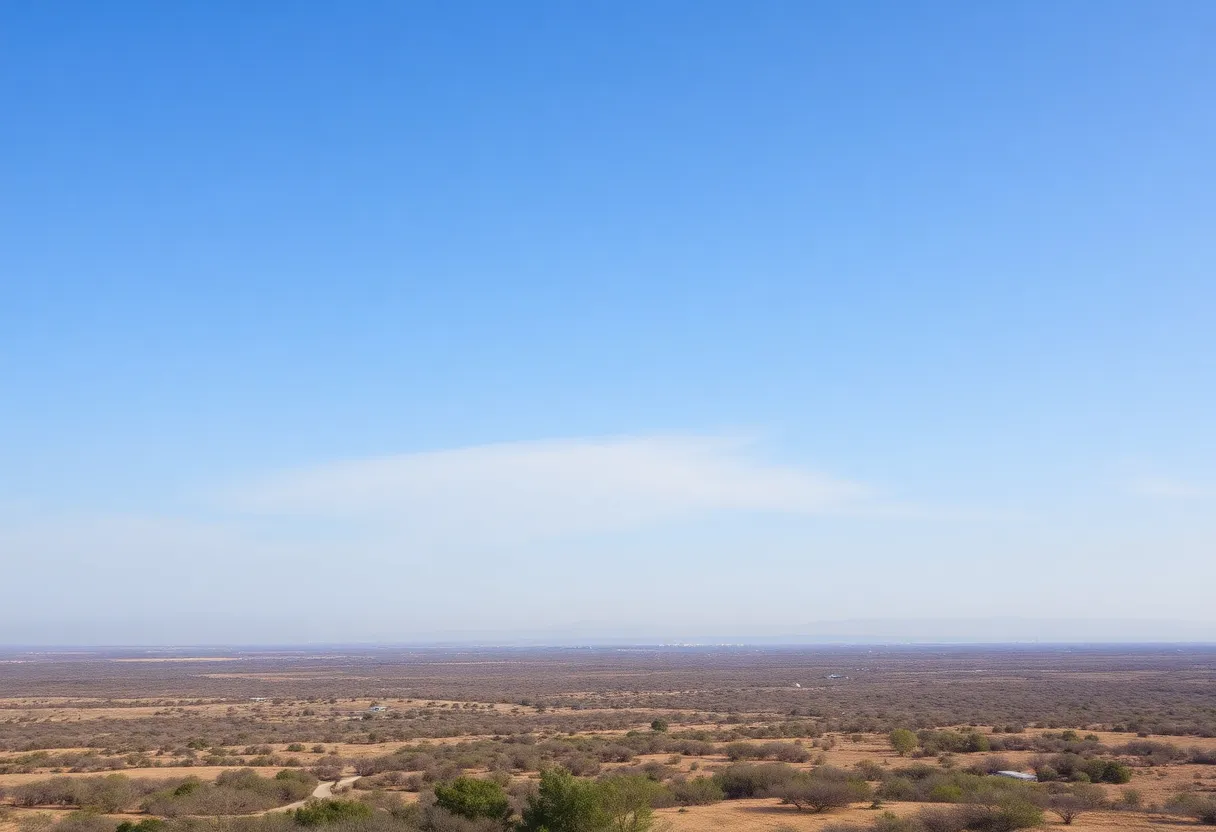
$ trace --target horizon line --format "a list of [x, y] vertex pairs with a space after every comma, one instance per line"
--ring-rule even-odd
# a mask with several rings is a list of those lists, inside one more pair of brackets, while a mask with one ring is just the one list
[[89, 652], [127, 650], [134, 651], [236, 650], [245, 651], [367, 649], [597, 649], [632, 648], [673, 649], [690, 648], [727, 648], [806, 649], [844, 647], [856, 648], [871, 647], [1101, 647], [1216, 647], [1216, 640], [1085, 640], [1069, 639], [977, 640], [920, 639], [902, 640], [864, 639], [824, 641], [690, 640], [665, 641], [603, 639], [599, 641], [583, 642], [502, 641], [498, 642], [445, 640], [409, 642], [405, 641], [295, 642], [121, 644], [0, 644], [0, 652]]

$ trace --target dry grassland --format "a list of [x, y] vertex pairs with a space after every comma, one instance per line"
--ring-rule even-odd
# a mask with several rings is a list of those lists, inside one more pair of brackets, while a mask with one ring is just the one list
[[[593, 759], [592, 774], [649, 766], [663, 778], [703, 776], [730, 764], [724, 750], [730, 741], [801, 743], [810, 755], [793, 766], [808, 770], [823, 764], [849, 770], [871, 762], [886, 771], [910, 764], [891, 749], [886, 733], [893, 727], [959, 729], [1025, 741], [1073, 728], [1112, 750], [1143, 737], [1216, 754], [1216, 651], [1066, 651], [842, 650], [567, 651], [420, 651], [209, 655], [205, 656], [41, 654], [33, 658], [0, 656], [0, 750], [0, 789], [9, 790], [52, 776], [80, 778], [116, 770], [129, 777], [173, 781], [193, 775], [209, 782], [233, 767], [255, 766], [261, 775], [337, 762], [346, 776], [393, 756], [434, 758], [406, 775], [507, 772], [517, 785], [535, 780], [538, 767], [594, 755], [627, 737], [650, 734], [653, 719], [669, 722], [669, 735], [709, 744], [696, 753], [633, 751], [629, 760]], [[868, 802], [822, 814], [802, 813], [767, 797], [659, 809], [657, 815], [672, 831], [814, 829], [840, 821], [868, 824], [878, 813]], [[1130, 784], [1103, 787], [1112, 801], [1133, 787], [1147, 809], [1164, 807], [1179, 792], [1216, 795], [1216, 765], [1124, 758], [1133, 767]], [[1070, 826], [1077, 831], [1197, 828], [1195, 821], [1154, 811], [1086, 812]], [[19, 821], [47, 808], [0, 808], [0, 832], [17, 832]], [[1010, 767], [1029, 771], [1043, 750], [999, 750]], [[986, 754], [955, 754], [918, 760], [931, 766], [965, 768]], [[924, 803], [888, 801], [881, 808], [899, 815], [916, 812]], [[384, 787], [415, 801], [418, 784]], [[514, 768], [504, 758], [527, 754], [531, 768]]]

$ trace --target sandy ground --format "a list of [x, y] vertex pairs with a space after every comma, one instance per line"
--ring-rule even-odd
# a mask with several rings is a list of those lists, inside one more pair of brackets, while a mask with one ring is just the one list
[[[850, 809], [820, 814], [812, 814], [781, 806], [773, 800], [740, 800], [720, 803], [711, 806], [689, 807], [683, 813], [676, 809], [659, 810], [656, 815], [673, 832], [708, 832], [712, 830], [736, 830], [740, 832], [775, 832], [779, 830], [818, 830], [829, 824], [845, 822], [868, 826], [873, 820], [875, 812], [867, 808], [854, 807]], [[1078, 816], [1070, 827], [1050, 816], [1045, 828], [1057, 832], [1106, 832], [1110, 830], [1170, 830], [1198, 832], [1205, 828], [1192, 821], [1174, 817], [1127, 812], [1097, 811]], [[902, 815], [915, 812], [922, 804], [890, 804], [883, 808]]]

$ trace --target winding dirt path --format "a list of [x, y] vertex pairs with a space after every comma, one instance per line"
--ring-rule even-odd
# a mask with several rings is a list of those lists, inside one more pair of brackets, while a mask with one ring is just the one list
[[269, 811], [288, 811], [303, 807], [311, 799], [325, 799], [332, 798], [335, 789], [342, 790], [352, 785], [360, 777], [356, 775], [344, 777], [337, 781], [326, 781], [319, 784], [310, 797]]

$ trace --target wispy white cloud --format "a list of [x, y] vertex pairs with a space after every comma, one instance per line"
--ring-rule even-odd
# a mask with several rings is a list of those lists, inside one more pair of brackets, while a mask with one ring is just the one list
[[[1141, 615], [1164, 617], [1179, 609], [1207, 610], [1203, 593], [1211, 582], [1212, 512], [1192, 511], [1164, 529], [1149, 506], [1139, 519], [1122, 499], [1105, 505], [1110, 522], [1050, 525], [1033, 516], [985, 513], [889, 499], [872, 487], [766, 458], [757, 443], [721, 436], [650, 436], [503, 444], [348, 461], [248, 478], [218, 493], [167, 494], [164, 506], [130, 514], [0, 502], [0, 564], [20, 587], [0, 607], [0, 630], [8, 641], [292, 641], [395, 640], [443, 630], [539, 630], [567, 635], [564, 622], [602, 622], [603, 633], [622, 627], [622, 599], [629, 599], [628, 624], [655, 632], [791, 633], [805, 615], [805, 586], [847, 585], [860, 562], [870, 563], [890, 579], [877, 589], [879, 605], [893, 616], [1025, 614], [1025, 609], [978, 607], [940, 574], [967, 575], [975, 564], [1021, 559], [1088, 576], [1094, 564], [1160, 558], [1169, 570], [1099, 570], [1107, 597], [1136, 599]], [[1020, 576], [1039, 616], [1066, 616], [1076, 603], [1066, 581], [1056, 588], [1034, 585], [1032, 568]], [[1198, 498], [1212, 493], [1191, 483], [1120, 477], [1111, 481], [1155, 497]], [[876, 602], [838, 593], [815, 609], [823, 617], [865, 617]], [[1197, 576], [1182, 589], [1168, 583], [1171, 575]], [[742, 612], [725, 622], [715, 610], [739, 608]], [[816, 521], [827, 515], [848, 515], [847, 523]], [[671, 593], [670, 587], [688, 585], [695, 593]]]
[[1171, 500], [1185, 500], [1202, 499], [1216, 497], [1216, 488], [1208, 487], [1194, 483], [1171, 478], [1159, 477], [1140, 477], [1128, 483], [1128, 490], [1135, 495], [1149, 498]]
[[225, 494], [225, 504], [242, 512], [273, 515], [295, 515], [386, 524], [424, 534], [517, 538], [610, 530], [709, 511], [755, 511], [805, 515], [856, 512], [871, 504], [875, 496], [866, 486], [806, 469], [763, 461], [748, 441], [714, 436], [654, 436], [510, 443], [355, 460], [278, 474]]
[[[99, 638], [87, 628], [89, 616], [107, 617], [116, 593], [141, 600], [108, 640], [303, 638], [338, 641], [354, 632], [396, 639], [419, 628], [543, 624], [545, 614], [571, 620], [597, 612], [606, 586], [630, 581], [628, 569], [605, 575], [593, 565], [604, 557], [695, 558], [687, 540], [665, 538], [663, 524], [732, 511], [812, 515], [885, 511], [867, 487], [804, 469], [764, 461], [749, 442], [727, 438], [674, 436], [514, 443], [350, 461], [268, 475], [234, 486], [210, 501], [175, 501], [178, 511], [124, 514], [57, 510], [30, 504], [0, 504], [0, 559], [18, 565], [27, 591], [0, 611], [0, 629], [16, 640], [69, 642]], [[326, 622], [296, 606], [298, 599], [330, 598], [333, 584], [355, 578], [358, 600], [337, 601], [343, 615]], [[519, 607], [508, 593], [539, 587], [550, 595], [544, 615]], [[72, 598], [79, 620], [75, 624], [42, 614], [60, 593]], [[622, 553], [601, 535], [643, 530]], [[187, 609], [195, 620], [180, 631], [150, 621], [171, 620]], [[429, 589], [401, 608], [405, 591], [422, 579]], [[459, 569], [463, 580], [433, 582], [423, 576]], [[223, 621], [199, 623], [211, 608], [226, 611]]]

